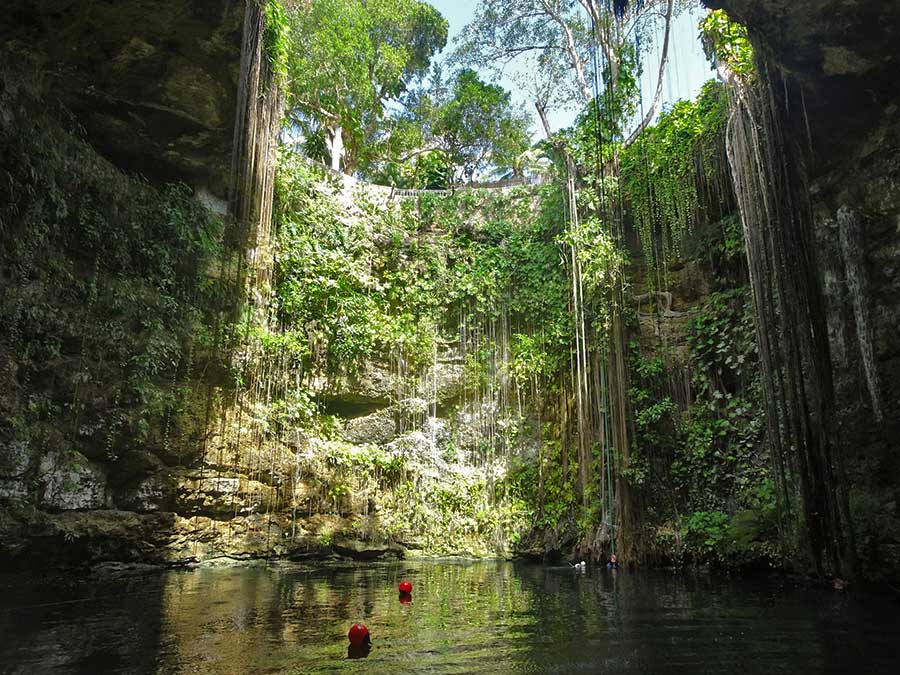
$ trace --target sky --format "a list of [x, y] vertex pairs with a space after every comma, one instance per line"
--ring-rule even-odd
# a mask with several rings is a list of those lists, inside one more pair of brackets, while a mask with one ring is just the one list
[[[692, 11], [682, 13], [673, 23], [670, 45], [670, 59], [663, 87], [663, 104], [671, 104], [680, 99], [691, 99], [697, 94], [703, 83], [715, 75], [705, 57], [698, 36], [698, 24], [706, 11], [698, 4]], [[479, 0], [427, 0], [449, 21], [449, 32], [448, 45], [441, 57], [449, 55], [455, 47], [454, 38], [473, 17]], [[643, 98], [648, 106], [656, 89], [662, 34], [646, 55], [642, 83]], [[527, 110], [533, 114], [534, 120], [532, 131], [537, 138], [543, 133], [532, 102], [522, 95], [511, 77], [505, 77], [499, 81], [504, 87], [512, 92], [515, 101], [524, 105]], [[559, 110], [551, 112], [550, 123], [554, 131], [571, 125], [576, 115], [576, 110]]]

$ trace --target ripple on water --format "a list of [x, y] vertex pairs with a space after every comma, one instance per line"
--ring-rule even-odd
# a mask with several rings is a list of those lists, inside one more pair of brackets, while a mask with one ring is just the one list
[[[797, 589], [782, 586], [668, 573], [593, 570], [577, 575], [571, 570], [499, 563], [400, 562], [391, 564], [177, 570], [130, 578], [52, 582], [12, 576], [0, 580], [0, 674], [66, 673], [169, 673], [257, 675], [331, 673], [473, 675], [485, 673], [727, 673], [731, 675], [820, 672], [897, 673], [900, 665], [894, 642], [900, 631], [900, 613], [886, 599]], [[374, 648], [366, 660], [348, 660], [346, 630], [357, 620], [369, 625]], [[400, 604], [395, 590], [401, 578], [414, 582], [413, 602]]]

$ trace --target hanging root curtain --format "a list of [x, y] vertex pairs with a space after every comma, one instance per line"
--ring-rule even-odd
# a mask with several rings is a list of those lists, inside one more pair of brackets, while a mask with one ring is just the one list
[[803, 122], [791, 118], [802, 114], [802, 105], [781, 72], [761, 62], [757, 83], [731, 83], [731, 112], [727, 138], [728, 154], [744, 229], [753, 294], [769, 439], [774, 460], [783, 540], [787, 546], [797, 546], [807, 554], [817, 573], [854, 577], [856, 572], [853, 538], [835, 418], [834, 393], [823, 294], [818, 273], [812, 215], [803, 153], [788, 129]]

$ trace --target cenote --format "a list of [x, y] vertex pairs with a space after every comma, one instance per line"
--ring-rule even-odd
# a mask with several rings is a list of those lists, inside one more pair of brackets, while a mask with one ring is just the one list
[[[662, 571], [626, 572], [593, 567], [581, 574], [570, 568], [487, 561], [257, 566], [178, 570], [115, 579], [40, 583], [4, 577], [0, 623], [4, 638], [0, 653], [3, 673], [230, 673], [245, 675], [339, 673], [706, 673], [897, 672], [896, 638], [900, 625], [896, 602], [870, 595], [841, 595], [822, 590], [802, 590], [775, 579], [736, 580], [707, 573]], [[347, 659], [347, 626], [363, 621], [373, 634], [373, 647], [366, 660]], [[396, 589], [400, 579], [413, 581], [412, 602], [400, 603]]]
[[[898, 672], [900, 572], [900, 16], [898, 0], [137, 0], [6, 0], [0, 20], [0, 673], [419, 673]], [[348, 648], [368, 630], [374, 646], [364, 659]], [[410, 603], [396, 593], [404, 579], [414, 586]]]

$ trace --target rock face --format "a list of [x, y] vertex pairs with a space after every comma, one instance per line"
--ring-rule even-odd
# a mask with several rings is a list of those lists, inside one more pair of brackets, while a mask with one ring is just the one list
[[57, 511], [103, 509], [109, 506], [111, 502], [105, 472], [98, 464], [91, 462], [83, 455], [76, 451], [46, 453], [41, 459], [38, 470], [38, 479], [40, 487], [39, 505], [48, 510]]
[[806, 168], [815, 219], [816, 261], [824, 294], [840, 439], [851, 486], [850, 505], [866, 576], [900, 577], [900, 468], [896, 451], [900, 420], [895, 412], [900, 404], [900, 285], [897, 262], [900, 257], [900, 99], [896, 76], [900, 62], [900, 3], [875, 0], [802, 0], [788, 3], [771, 0], [706, 0], [707, 6], [720, 7], [747, 26], [758, 52], [788, 75], [789, 86], [800, 90], [790, 96], [801, 105], [788, 112], [787, 137], [812, 150]]
[[[818, 174], [825, 162], [854, 161], [871, 133], [896, 113], [891, 111], [898, 99], [895, 74], [900, 62], [897, 37], [900, 32], [900, 4], [876, 0], [803, 0], [787, 3], [776, 0], [704, 0], [707, 6], [726, 9], [729, 15], [747, 26], [754, 44], [803, 86], [816, 163], [812, 174]], [[805, 122], [798, 116], [798, 129]]]
[[[803, 88], [803, 105], [795, 110], [788, 136], [813, 146], [814, 156], [808, 168], [817, 223], [818, 255], [824, 290], [843, 448], [847, 457], [862, 548], [876, 570], [900, 570], [900, 472], [896, 442], [900, 432], [900, 338], [900, 91], [895, 84], [900, 58], [900, 3], [877, 0], [707, 0], [748, 25], [756, 44]], [[139, 560], [173, 564], [223, 557], [307, 556], [333, 553], [366, 558], [403, 554], [399, 546], [360, 540], [354, 527], [370, 514], [369, 498], [348, 505], [345, 482], [320, 483], [298, 474], [310, 441], [300, 436], [273, 461], [271, 448], [248, 443], [240, 454], [223, 438], [197, 433], [196, 445], [218, 444], [222, 452], [198, 462], [171, 452], [160, 439], [129, 451], [122, 461], [111, 459], [105, 446], [70, 450], [64, 439], [48, 437], [44, 446], [17, 440], [0, 446], [0, 553], [27, 561]], [[59, 105], [72, 113], [90, 143], [120, 168], [142, 174], [156, 184], [176, 179], [188, 182], [220, 211], [228, 187], [245, 2], [165, 0], [150, 5], [136, 0], [11, 0], [4, 8], [0, 45], [18, 44], [38, 56]], [[449, 353], [438, 360], [427, 384], [414, 392], [400, 392], [387, 364], [369, 363], [353, 378], [321, 383], [318, 394], [341, 420], [339, 432], [351, 446], [380, 446], [389, 456], [413, 459], [438, 476], [455, 460], [451, 453], [478, 445], [477, 412], [459, 405], [463, 366]], [[684, 362], [684, 327], [695, 298], [677, 297], [662, 321], [640, 316], [642, 336], [673, 344], [678, 363]], [[1, 397], [19, 387], [14, 369], [0, 363]], [[54, 346], [58, 358], [76, 359], [74, 340]], [[324, 503], [339, 514], [314, 513]]]
[[12, 441], [0, 446], [0, 499], [24, 499], [28, 495], [26, 480], [27, 473], [32, 463], [32, 458], [27, 441]]
[[397, 545], [385, 544], [380, 545], [349, 539], [341, 538], [336, 540], [333, 545], [337, 552], [355, 559], [366, 560], [370, 560], [388, 557], [403, 558], [403, 549]]
[[396, 428], [393, 411], [388, 407], [371, 414], [349, 419], [344, 423], [343, 438], [349, 442], [358, 444], [369, 443], [383, 444], [388, 442], [395, 436]]
[[[210, 411], [209, 388], [222, 377], [222, 362], [192, 339], [176, 336], [180, 324], [193, 336], [203, 332], [216, 310], [197, 296], [196, 314], [161, 298], [192, 276], [210, 278], [211, 260], [240, 259], [260, 214], [239, 204], [262, 202], [263, 183], [271, 185], [267, 152], [275, 137], [268, 126], [236, 127], [238, 112], [266, 98], [268, 112], [277, 107], [259, 92], [273, 85], [270, 73], [262, 74], [262, 5], [253, 1], [137, 1], [14, 0], [5, 4], [0, 29], [0, 171], [6, 178], [0, 191], [0, 223], [4, 244], [0, 258], [0, 304], [4, 318], [0, 341], [0, 557], [47, 563], [105, 559], [185, 562], [211, 555], [259, 555], [280, 524], [258, 512], [294, 466], [263, 469], [257, 452], [254, 474], [200, 465]], [[224, 225], [192, 200], [182, 181], [220, 217], [233, 210], [239, 225], [220, 238]], [[189, 253], [175, 241], [199, 236], [206, 242]], [[234, 489], [253, 493], [253, 500], [235, 510]], [[244, 158], [248, 144], [255, 148], [252, 160], [235, 159], [240, 178], [231, 176], [233, 156]], [[168, 354], [156, 360], [142, 344], [148, 339]], [[87, 286], [103, 297], [99, 302], [85, 302]], [[217, 286], [234, 283], [219, 273]], [[177, 252], [186, 256], [186, 264], [174, 263]], [[160, 260], [173, 267], [160, 273]], [[226, 251], [215, 251], [219, 237]]]
[[4, 20], [0, 26], [0, 43], [15, 41], [41, 54], [55, 92], [78, 119], [95, 147], [118, 166], [143, 175], [155, 182], [178, 180], [206, 188], [222, 198], [227, 192], [236, 105], [244, 3], [215, 0], [199, 3], [186, 0], [164, 0], [151, 5], [135, 0], [108, 2], [61, 0], [12, 0], [4, 5]]
[[813, 87], [824, 86], [826, 78], [834, 76], [871, 74], [891, 67], [897, 60], [895, 41], [900, 22], [900, 10], [895, 3], [887, 3], [876, 0], [799, 0], [790, 4], [774, 0], [705, 0], [706, 6], [725, 9], [731, 17], [746, 25], [757, 43], [772, 51], [781, 66]]
[[139, 481], [135, 487], [122, 490], [114, 500], [121, 508], [141, 513], [147, 513], [161, 511], [173, 511], [176, 503], [176, 484], [171, 475], [164, 471], [161, 471]]
[[[190, 466], [180, 467], [167, 454], [136, 446], [111, 459], [102, 446], [83, 453], [72, 450], [35, 450], [18, 441], [0, 453], [0, 556], [28, 564], [38, 558], [44, 562], [135, 561], [165, 564], [187, 564], [223, 558], [242, 560], [275, 556], [295, 558], [338, 556], [364, 560], [404, 557], [406, 548], [391, 537], [385, 538], [376, 494], [382, 487], [349, 488], [358, 469], [352, 458], [379, 453], [381, 471], [391, 471], [391, 461], [400, 460], [417, 467], [419, 477], [434, 480], [445, 475], [458, 460], [456, 446], [467, 447], [475, 440], [473, 415], [462, 412], [460, 359], [450, 353], [438, 361], [419, 386], [403, 385], [388, 371], [370, 362], [353, 381], [320, 382], [329, 405], [339, 422], [336, 432], [342, 440], [310, 437], [298, 431], [295, 443], [274, 447], [271, 439], [257, 441], [251, 434], [250, 418], [266, 411], [236, 406], [207, 438], [207, 451], [200, 461], [189, 458]], [[344, 453], [329, 461], [329, 447]]]

